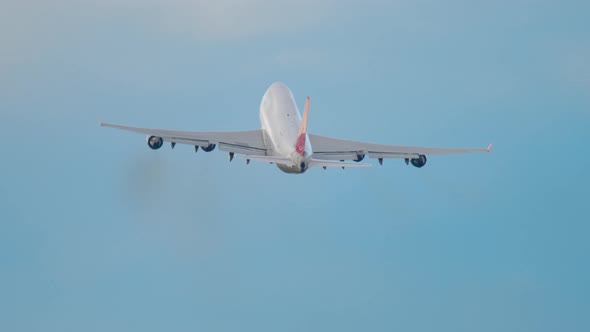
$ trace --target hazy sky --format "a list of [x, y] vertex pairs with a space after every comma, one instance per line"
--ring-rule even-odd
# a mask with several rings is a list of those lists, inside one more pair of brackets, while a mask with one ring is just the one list
[[[0, 136], [3, 141], [0, 168], [0, 331], [590, 331], [589, 197], [590, 85], [590, 3], [586, 1], [336, 1], [181, 1], [101, 0], [0, 1]], [[258, 106], [265, 89], [276, 80], [290, 86], [300, 106], [311, 95], [309, 131], [318, 134], [385, 143], [449, 147], [483, 147], [495, 142], [493, 153], [430, 157], [425, 168], [416, 169], [394, 159], [368, 169], [313, 169], [303, 175], [286, 175], [270, 164], [227, 162], [227, 155], [218, 151], [195, 154], [190, 146], [149, 150], [144, 136], [97, 127], [98, 119], [130, 125], [191, 130], [242, 130], [259, 128]]]

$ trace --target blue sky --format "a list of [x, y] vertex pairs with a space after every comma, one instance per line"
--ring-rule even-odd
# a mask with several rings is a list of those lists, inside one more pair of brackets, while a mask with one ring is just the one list
[[[325, 0], [292, 2], [240, 1], [56, 1], [0, 1], [0, 136], [4, 142], [0, 172], [0, 329], [4, 331], [277, 331], [394, 331], [589, 331], [590, 277], [588, 233], [590, 90], [589, 3], [581, 1], [368, 1], [364, 3]], [[286, 83], [302, 106], [306, 95], [311, 95], [310, 132], [351, 139], [408, 145], [484, 147], [496, 143], [492, 154], [431, 157], [426, 167], [417, 170], [393, 159], [371, 169], [313, 170], [301, 176], [286, 175], [269, 164], [228, 163], [225, 153], [195, 153], [187, 146], [150, 151], [143, 136], [97, 127], [97, 119], [139, 126], [194, 130], [238, 130], [259, 128], [258, 107], [264, 90], [275, 80]]]

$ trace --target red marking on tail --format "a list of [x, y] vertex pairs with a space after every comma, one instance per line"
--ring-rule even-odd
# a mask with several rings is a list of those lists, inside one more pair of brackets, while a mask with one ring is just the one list
[[306, 99], [302, 121], [300, 132], [295, 146], [297, 153], [298, 153], [303, 156], [305, 148], [306, 139], [306, 135], [308, 116], [310, 104], [310, 100], [309, 95]]
[[296, 152], [303, 156], [305, 148], [306, 136], [306, 134], [304, 133], [299, 135], [296, 145]]

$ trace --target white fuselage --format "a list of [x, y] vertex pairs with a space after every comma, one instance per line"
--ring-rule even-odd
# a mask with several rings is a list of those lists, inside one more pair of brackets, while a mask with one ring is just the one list
[[272, 84], [267, 90], [262, 99], [260, 107], [260, 115], [261, 127], [264, 133], [264, 139], [268, 150], [272, 151], [272, 156], [287, 158], [291, 160], [293, 164], [289, 165], [277, 163], [278, 167], [285, 172], [292, 173], [302, 173], [307, 170], [312, 153], [312, 149], [306, 133], [304, 152], [302, 157], [296, 150], [296, 145], [301, 127], [301, 117], [293, 96], [290, 90], [284, 84], [276, 82]]

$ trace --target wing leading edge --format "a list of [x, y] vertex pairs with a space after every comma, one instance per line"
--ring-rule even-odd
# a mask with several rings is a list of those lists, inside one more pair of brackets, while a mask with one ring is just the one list
[[214, 132], [186, 131], [180, 131], [133, 127], [108, 123], [103, 123], [102, 121], [98, 123], [102, 127], [106, 127], [139, 133], [160, 138], [165, 142], [171, 142], [173, 147], [176, 143], [192, 145], [196, 147], [206, 147], [214, 145], [218, 145], [220, 150], [228, 152], [249, 155], [266, 156], [267, 152], [262, 131], [262, 129], [246, 131]]

